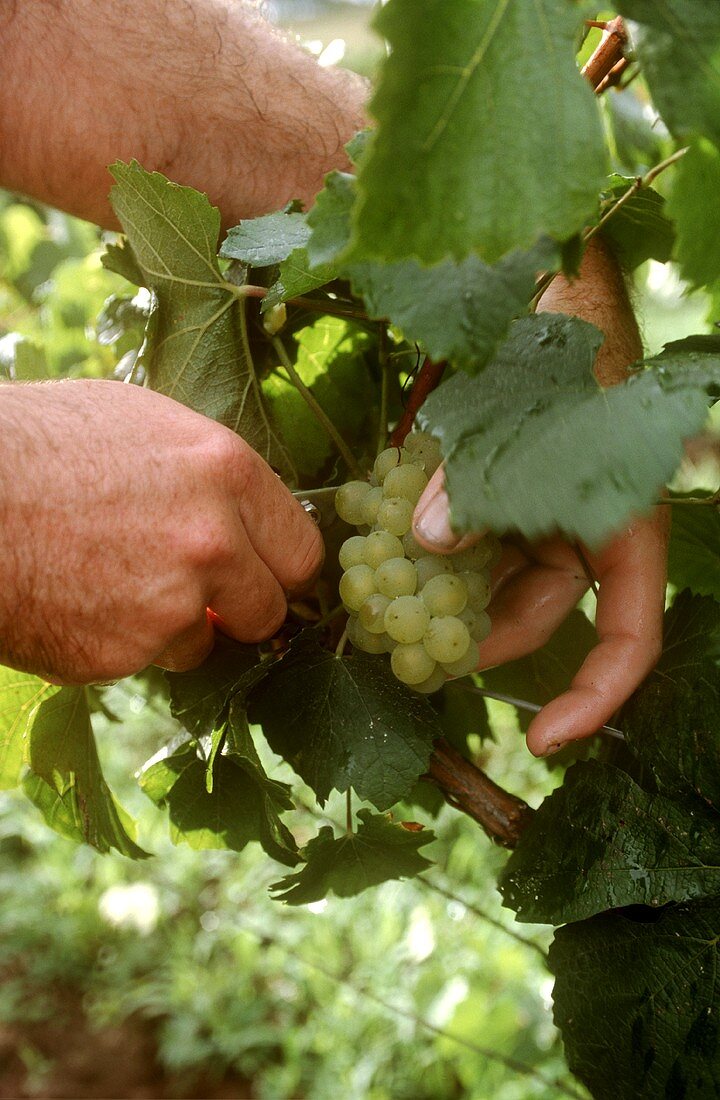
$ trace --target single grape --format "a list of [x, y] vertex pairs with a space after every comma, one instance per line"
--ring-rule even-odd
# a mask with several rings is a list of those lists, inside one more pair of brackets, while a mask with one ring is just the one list
[[422, 431], [414, 431], [407, 436], [404, 443], [405, 450], [407, 451], [410, 462], [412, 459], [412, 454], [422, 445], [428, 443], [434, 439], [429, 433]]
[[420, 590], [434, 577], [439, 575], [452, 574], [453, 568], [451, 558], [447, 556], [429, 554], [425, 554], [416, 561], [416, 568], [418, 576], [418, 590]]
[[385, 629], [392, 639], [403, 644], [409, 644], [420, 641], [430, 625], [430, 615], [422, 600], [415, 596], [401, 596], [391, 601], [385, 613], [384, 621]]
[[468, 606], [475, 612], [483, 611], [487, 606], [490, 601], [491, 592], [489, 580], [485, 573], [469, 572], [462, 572], [458, 574], [466, 584], [468, 594], [467, 601]]
[[384, 614], [391, 601], [389, 597], [377, 592], [368, 597], [361, 606], [358, 613], [358, 619], [363, 628], [373, 634], [384, 634], [385, 630], [384, 623]]
[[485, 611], [475, 612], [476, 622], [470, 632], [471, 638], [476, 642], [480, 643], [486, 639], [491, 632], [491, 620], [489, 615]]
[[389, 471], [400, 464], [404, 455], [404, 449], [396, 447], [391, 447], [381, 452], [376, 459], [373, 468], [373, 475], [381, 485]]
[[426, 632], [423, 637], [423, 643], [429, 655], [444, 664], [456, 661], [463, 657], [466, 653], [471, 640], [468, 630], [463, 622], [453, 616], [439, 616], [431, 619]]
[[405, 556], [412, 560], [416, 560], [421, 557], [426, 555], [427, 551], [417, 542], [411, 529], [402, 537], [402, 544]]
[[424, 471], [428, 479], [434, 474], [442, 462], [442, 458], [439, 445], [432, 437], [430, 441], [424, 441], [411, 452], [410, 457], [410, 462], [421, 467]]
[[386, 641], [387, 635], [383, 634], [379, 635], [368, 632], [360, 623], [355, 615], [350, 615], [347, 624], [347, 633], [350, 641], [354, 647], [364, 652], [372, 654], [379, 654], [386, 652]]
[[363, 522], [368, 525], [372, 526], [376, 521], [378, 510], [383, 499], [383, 488], [379, 486], [371, 488], [364, 500], [363, 507]]
[[417, 642], [412, 644], [398, 644], [393, 651], [391, 657], [391, 668], [397, 679], [406, 684], [411, 685], [425, 681], [435, 671], [436, 663], [427, 653], [422, 643]]
[[364, 562], [375, 570], [384, 560], [403, 556], [402, 544], [397, 536], [391, 534], [387, 531], [379, 530], [372, 532], [366, 537], [364, 549]]
[[434, 693], [441, 689], [447, 678], [442, 665], [437, 664], [434, 671], [425, 681], [412, 685], [414, 690], [426, 694]]
[[467, 586], [462, 578], [453, 574], [441, 573], [429, 579], [422, 588], [421, 597], [432, 616], [456, 616], [463, 610], [467, 603], [468, 595]]
[[375, 571], [365, 564], [359, 564], [352, 567], [340, 577], [339, 592], [341, 600], [348, 610], [357, 612], [367, 598], [376, 591]]
[[414, 510], [412, 502], [400, 497], [391, 497], [384, 499], [378, 511], [376, 522], [380, 528], [385, 530], [396, 536], [401, 536], [410, 530]]
[[417, 586], [417, 573], [414, 564], [406, 558], [390, 558], [380, 564], [376, 571], [375, 582], [380, 593], [391, 598], [408, 595], [413, 595]]
[[443, 668], [448, 675], [454, 677], [461, 677], [477, 670], [479, 662], [478, 642], [471, 640], [465, 655], [456, 661], [443, 663]]
[[342, 545], [338, 555], [339, 563], [342, 569], [346, 571], [355, 565], [364, 564], [364, 555], [365, 537], [358, 535], [349, 537]]
[[428, 480], [421, 467], [410, 464], [402, 464], [390, 470], [384, 480], [382, 489], [383, 497], [399, 497], [409, 500], [414, 506], [418, 501], [421, 494], [427, 484]]
[[457, 616], [467, 626], [471, 639], [477, 642], [482, 642], [490, 634], [491, 628], [491, 619], [485, 611], [474, 612], [469, 605]]
[[359, 525], [365, 522], [363, 512], [364, 503], [371, 487], [367, 482], [357, 480], [348, 482], [338, 488], [335, 498], [335, 509], [339, 518], [352, 525]]
[[452, 556], [455, 561], [455, 568], [457, 572], [471, 571], [475, 572], [484, 570], [492, 554], [492, 544], [488, 542], [487, 537], [485, 537], [473, 546]]

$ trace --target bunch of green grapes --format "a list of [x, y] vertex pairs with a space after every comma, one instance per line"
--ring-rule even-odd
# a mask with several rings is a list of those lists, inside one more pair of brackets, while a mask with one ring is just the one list
[[432, 555], [417, 543], [411, 532], [413, 512], [422, 492], [441, 461], [439, 445], [431, 435], [419, 431], [408, 436], [403, 447], [388, 448], [377, 457], [369, 481], [350, 481], [338, 489], [335, 508], [340, 518], [358, 528], [359, 533], [344, 541], [338, 559], [344, 571], [338, 591], [349, 616], [347, 634], [354, 647], [372, 654], [389, 653], [393, 673], [400, 681], [425, 694], [437, 691], [448, 677], [464, 676], [478, 667], [478, 644], [490, 633], [490, 620], [486, 610], [490, 597], [489, 572], [499, 555], [499, 541], [491, 534], [471, 548], [451, 556]]

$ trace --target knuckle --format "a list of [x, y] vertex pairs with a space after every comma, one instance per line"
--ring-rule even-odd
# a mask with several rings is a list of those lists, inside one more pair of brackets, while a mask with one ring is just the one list
[[215, 425], [199, 447], [199, 463], [204, 472], [214, 481], [225, 482], [231, 477], [243, 476], [246, 470], [252, 465], [251, 450], [240, 437], [230, 430], [219, 425]]

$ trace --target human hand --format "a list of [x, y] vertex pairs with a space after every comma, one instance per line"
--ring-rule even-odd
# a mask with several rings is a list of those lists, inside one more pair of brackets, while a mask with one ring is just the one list
[[[495, 666], [523, 657], [545, 644], [589, 586], [582, 557], [598, 582], [596, 626], [599, 640], [572, 681], [570, 689], [545, 706], [528, 727], [527, 745], [535, 755], [547, 755], [567, 742], [593, 735], [621, 706], [654, 666], [661, 652], [670, 510], [660, 505], [647, 517], [638, 517], [596, 553], [558, 537], [531, 544], [521, 539], [506, 543], [500, 564], [493, 574], [493, 598], [488, 608], [493, 632], [480, 647], [480, 669]], [[540, 308], [577, 315], [597, 325], [607, 335], [595, 364], [595, 374], [604, 386], [623, 381], [629, 364], [642, 355], [638, 332], [618, 267], [604, 246], [595, 239], [586, 254], [580, 279], [571, 284], [562, 278], [556, 279], [542, 298]], [[433, 552], [451, 553], [471, 544], [478, 536], [456, 537], [451, 528], [442, 467], [432, 478], [418, 504], [413, 531], [417, 540]]]
[[[479, 647], [479, 669], [497, 666], [524, 657], [544, 645], [591, 585], [583, 567], [587, 563], [598, 584], [596, 627], [599, 640], [574, 677], [569, 690], [547, 704], [531, 722], [527, 735], [528, 748], [537, 756], [550, 754], [567, 742], [591, 736], [610, 719], [652, 669], [661, 652], [669, 520], [669, 508], [660, 505], [649, 517], [638, 518], [597, 552], [581, 547], [582, 557], [576, 546], [559, 536], [532, 544], [520, 539], [505, 542], [500, 563], [493, 572], [493, 594], [488, 610], [492, 624], [491, 634]], [[417, 520], [426, 501], [435, 493], [436, 515], [441, 518], [447, 503], [441, 468], [430, 482], [418, 506]], [[414, 533], [418, 541], [436, 553], [441, 547], [415, 526]], [[439, 531], [450, 543], [453, 538], [446, 520]], [[468, 545], [471, 540], [465, 538], [455, 549]]]
[[271, 636], [286, 616], [286, 593], [307, 586], [322, 564], [323, 548], [318, 529], [266, 463], [233, 432], [159, 394], [117, 382], [76, 380], [45, 384], [0, 386], [0, 430], [5, 454], [0, 474], [0, 551], [5, 566], [0, 601], [0, 661], [62, 683], [78, 684], [121, 678], [154, 663], [179, 671], [197, 666], [213, 647], [213, 620], [230, 636], [249, 643]]

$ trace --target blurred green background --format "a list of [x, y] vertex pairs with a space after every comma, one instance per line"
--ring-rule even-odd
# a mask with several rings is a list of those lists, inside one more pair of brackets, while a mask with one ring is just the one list
[[[260, 852], [196, 852], [169, 844], [165, 819], [139, 791], [131, 775], [175, 731], [160, 675], [124, 682], [104, 692], [95, 725], [107, 778], [125, 806], [140, 820], [139, 842], [157, 856], [141, 865], [71, 845], [46, 829], [38, 812], [18, 794], [0, 795], [0, 1097], [229, 1097], [406, 1100], [562, 1098], [570, 1084], [550, 1012], [551, 981], [544, 962], [549, 930], [513, 924], [493, 885], [504, 856], [473, 823], [446, 807], [437, 819], [437, 842], [425, 851], [437, 864], [423, 879], [386, 885], [358, 897], [290, 909], [269, 900], [266, 887], [283, 873]], [[126, 376], [139, 346], [146, 299], [101, 266], [102, 236], [95, 227], [0, 191], [0, 377], [22, 380], [67, 376]], [[286, 23], [324, 63], [344, 63], [368, 73], [380, 57], [381, 47], [367, 27], [369, 4], [293, 3], [266, 4], [268, 16]], [[672, 267], [650, 263], [636, 274], [636, 295], [647, 347], [653, 352], [669, 339], [706, 328], [707, 301], [686, 294]], [[495, 741], [476, 745], [478, 762], [498, 781], [536, 806], [559, 778], [524, 752], [512, 709], [491, 704]], [[303, 841], [318, 831], [317, 816], [300, 808], [291, 823]], [[328, 818], [342, 820], [343, 808], [329, 803]], [[273, 775], [283, 779], [283, 767], [270, 759]]]

